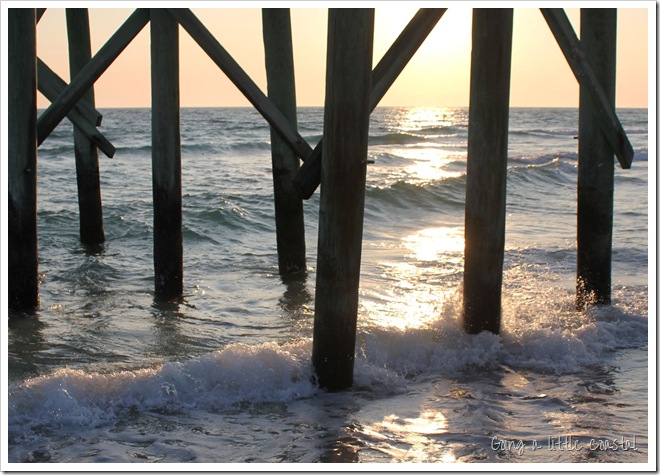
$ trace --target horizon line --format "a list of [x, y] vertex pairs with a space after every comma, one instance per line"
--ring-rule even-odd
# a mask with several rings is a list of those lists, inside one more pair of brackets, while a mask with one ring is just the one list
[[[469, 108], [469, 105], [454, 105], [450, 106], [428, 105], [385, 105], [381, 106], [377, 106], [376, 109], [381, 108], [444, 108], [448, 109], [457, 108]], [[258, 112], [254, 106], [250, 105], [226, 105], [194, 106], [180, 106], [180, 109], [215, 109], [219, 108], [234, 109], [253, 109]], [[509, 109], [579, 109], [579, 106], [555, 106], [546, 105], [542, 106], [510, 106]], [[152, 106], [102, 106], [96, 105], [96, 109], [151, 109]], [[629, 109], [644, 109], [648, 110], [648, 106], [617, 106], [614, 110]], [[315, 108], [324, 108], [324, 105], [304, 105], [300, 106], [296, 106], [296, 109]], [[49, 107], [38, 107], [37, 111], [43, 111]]]

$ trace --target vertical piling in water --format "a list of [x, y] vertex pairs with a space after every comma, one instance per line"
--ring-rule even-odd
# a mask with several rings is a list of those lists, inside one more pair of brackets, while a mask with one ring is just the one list
[[478, 333], [484, 330], [499, 334], [501, 315], [501, 292], [504, 250], [507, 152], [513, 9], [474, 9], [473, 16], [468, 145], [465, 221], [464, 312], [464, 328], [469, 333]]
[[9, 307], [22, 311], [33, 311], [39, 305], [38, 274], [37, 226], [37, 171], [36, 106], [37, 91], [36, 72], [36, 24], [35, 9], [21, 8], [9, 8], [8, 13], [8, 136], [8, 174], [7, 178], [9, 198], [8, 203], [8, 291]]
[[181, 159], [179, 82], [179, 46], [178, 23], [165, 9], [151, 9], [151, 70], [152, 92], [152, 157], [154, 220], [154, 252], [155, 292], [158, 299], [170, 299], [181, 295], [183, 290], [183, 249], [182, 224]]
[[[297, 156], [275, 130], [271, 126], [271, 146], [272, 164], [279, 273], [284, 277], [306, 272], [304, 216], [303, 212], [303, 204], [294, 187], [292, 180], [301, 165]], [[293, 126], [297, 128], [295, 82], [290, 13], [289, 9], [263, 8], [262, 12], [264, 48], [268, 88], [268, 97]]]
[[[100, 184], [98, 152], [97, 148], [78, 128], [74, 126], [74, 141], [79, 207], [80, 237], [82, 243], [89, 244], [98, 244], [105, 242]], [[87, 63], [91, 57], [91, 48], [88, 9], [78, 8], [66, 8], [66, 15], [69, 53], [70, 73], [72, 79]], [[93, 108], [95, 101], [93, 87], [83, 96]]]
[[[590, 93], [581, 87], [579, 105], [578, 188], [577, 221], [577, 307], [581, 309], [590, 303], [611, 304], [611, 271], [614, 181], [614, 154], [596, 122], [594, 106]], [[581, 9], [580, 36], [586, 59], [591, 66], [609, 101], [614, 107], [615, 99], [617, 9], [588, 8]]]
[[357, 319], [359, 275], [360, 269], [369, 124], [374, 14], [373, 9], [330, 9], [329, 14], [323, 154], [319, 225], [319, 230], [313, 349], [312, 358], [320, 386], [332, 391], [344, 389], [352, 385]]

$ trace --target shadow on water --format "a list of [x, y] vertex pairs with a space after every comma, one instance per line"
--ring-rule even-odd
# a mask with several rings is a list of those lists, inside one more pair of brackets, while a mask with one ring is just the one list
[[286, 289], [279, 301], [279, 307], [287, 313], [291, 318], [297, 318], [309, 315], [309, 305], [313, 300], [313, 296], [307, 288], [307, 280], [308, 276], [306, 272], [301, 272], [281, 277], [281, 281], [285, 285]]
[[10, 311], [8, 322], [8, 377], [9, 381], [16, 380], [39, 375], [41, 366], [39, 360], [39, 356], [48, 346], [45, 338], [43, 332], [45, 325], [41, 320], [40, 315], [38, 311], [28, 313]]
[[181, 296], [168, 300], [154, 299], [151, 309], [152, 316], [154, 317], [153, 331], [155, 339], [153, 351], [158, 355], [174, 357], [186, 356], [189, 352], [189, 348], [190, 344], [189, 339], [182, 330], [181, 325], [182, 321], [188, 317], [186, 310], [194, 307], [186, 302], [185, 297]]

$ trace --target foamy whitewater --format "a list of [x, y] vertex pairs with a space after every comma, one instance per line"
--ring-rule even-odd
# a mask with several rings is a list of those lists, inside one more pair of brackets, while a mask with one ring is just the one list
[[[153, 294], [150, 111], [145, 109], [113, 109], [104, 111], [102, 131], [118, 149], [113, 160], [100, 156], [106, 244], [92, 249], [79, 244], [76, 182], [71, 124], [63, 123], [39, 149], [39, 261], [41, 306], [34, 316], [10, 319], [7, 330], [8, 391], [5, 396], [9, 463], [235, 463], [313, 462], [548, 463], [581, 462], [651, 463], [649, 441], [649, 178], [647, 109], [626, 109], [617, 111], [636, 152], [632, 169], [616, 168], [613, 258], [613, 305], [575, 311], [577, 139], [577, 109], [511, 109], [507, 190], [507, 229], [501, 334], [465, 335], [460, 324], [468, 112], [466, 108], [379, 108], [372, 114], [367, 187], [354, 388], [340, 393], [325, 393], [313, 383], [311, 361], [319, 191], [305, 205], [308, 273], [305, 279], [283, 283], [277, 272], [268, 125], [252, 108], [182, 109], [183, 202], [185, 297], [179, 302], [157, 303]], [[313, 145], [322, 137], [323, 114], [320, 108], [299, 109], [299, 132]]]

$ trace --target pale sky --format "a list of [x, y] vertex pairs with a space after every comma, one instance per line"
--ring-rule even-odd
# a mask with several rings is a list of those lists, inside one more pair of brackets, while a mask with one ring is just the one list
[[[358, 5], [375, 7], [374, 66], [419, 7], [450, 7], [380, 104], [394, 106], [467, 106], [468, 102], [471, 36], [471, 6], [492, 6], [492, 2], [473, 4], [469, 2], [371, 2]], [[308, 2], [240, 3], [250, 8], [234, 8], [236, 3], [208, 2], [193, 11], [265, 93], [266, 86], [260, 5], [291, 7], [297, 101], [299, 106], [322, 106], [324, 101], [327, 22], [327, 6], [347, 5]], [[495, 1], [494, 6], [515, 6], [511, 95], [511, 107], [540, 106], [577, 107], [579, 91], [577, 82], [538, 9], [525, 2], [504, 3]], [[608, 3], [553, 2], [547, 6], [599, 6], [618, 7], [617, 86], [616, 107], [648, 107], [649, 71], [655, 71], [655, 62], [649, 70], [649, 27], [654, 28], [656, 3], [627, 1]], [[149, 29], [148, 25], [95, 84], [97, 107], [150, 107]], [[180, 73], [182, 106], [250, 106], [248, 102], [184, 30], [180, 27]], [[49, 8], [38, 25], [37, 54], [65, 80], [69, 81], [65, 16], [63, 8]], [[127, 4], [87, 2], [73, 6], [100, 5], [108, 8], [90, 8], [93, 53], [99, 48], [132, 12], [132, 8], [117, 8]], [[579, 36], [579, 9], [567, 8], [569, 17]], [[48, 107], [48, 101], [40, 94], [38, 107]]]

